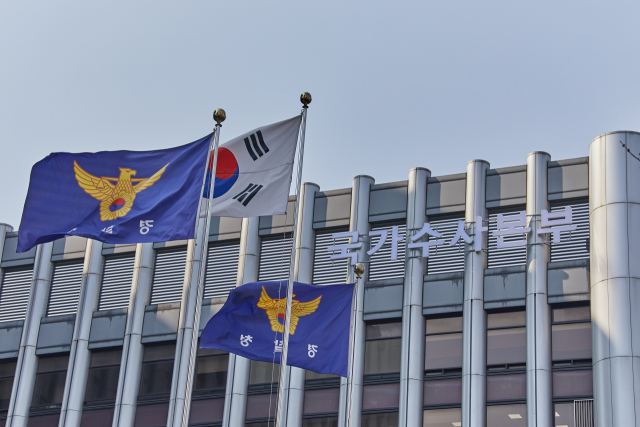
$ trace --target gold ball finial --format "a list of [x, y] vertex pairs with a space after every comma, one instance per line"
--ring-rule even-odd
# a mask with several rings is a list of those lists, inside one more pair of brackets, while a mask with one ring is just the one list
[[226, 118], [226, 113], [223, 109], [219, 108], [215, 110], [213, 114], [213, 117], [217, 124], [219, 124], [225, 120]]
[[303, 92], [300, 97], [300, 100], [306, 108], [311, 102], [312, 100], [311, 94], [307, 92]]
[[354, 272], [358, 277], [358, 279], [360, 279], [362, 274], [365, 272], [365, 268], [363, 264], [359, 263], [353, 267], [354, 271]]

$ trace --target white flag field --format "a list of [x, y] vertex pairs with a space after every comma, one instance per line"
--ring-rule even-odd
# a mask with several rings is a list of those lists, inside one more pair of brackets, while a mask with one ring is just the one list
[[[226, 142], [219, 147], [211, 215], [225, 217], [248, 217], [285, 214], [288, 200], [301, 117], [297, 116], [290, 119], [258, 128]], [[211, 174], [211, 160], [204, 192], [205, 199], [201, 205], [201, 216], [206, 215]]]

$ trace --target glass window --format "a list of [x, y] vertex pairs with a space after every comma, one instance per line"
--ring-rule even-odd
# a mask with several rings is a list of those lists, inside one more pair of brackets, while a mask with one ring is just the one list
[[423, 427], [457, 427], [461, 426], [461, 408], [450, 408], [446, 409], [424, 410]]
[[526, 399], [526, 374], [522, 373], [523, 374], [513, 374], [487, 375], [487, 401], [500, 401], [507, 400]]
[[156, 404], [138, 405], [136, 409], [134, 427], [162, 427], [166, 426], [168, 415], [169, 403], [163, 403], [161, 404]]
[[398, 427], [398, 413], [396, 412], [391, 413], [383, 413], [367, 414], [363, 414], [361, 420], [361, 427]]
[[386, 408], [397, 408], [399, 405], [399, 391], [400, 393], [399, 383], [391, 383], [387, 384], [365, 385], [363, 389], [363, 410], [379, 409]]
[[496, 367], [507, 368], [511, 365], [522, 365], [526, 364], [526, 323], [525, 312], [496, 313], [488, 314], [487, 319], [487, 366], [492, 367]]
[[110, 408], [106, 409], [88, 410], [83, 410], [81, 420], [81, 427], [111, 427], [113, 422], [114, 408]]
[[222, 421], [224, 409], [224, 397], [220, 398], [212, 399], [204, 399], [192, 400], [190, 407], [190, 412], [189, 425], [199, 425]]
[[[246, 419], [259, 418], [276, 417], [278, 394], [275, 389], [274, 392], [270, 394], [249, 395], [247, 398]], [[251, 427], [255, 427], [252, 423]]]
[[591, 326], [590, 317], [590, 307], [576, 307], [570, 308], [554, 309], [552, 313], [553, 324], [552, 325], [552, 359], [555, 364], [575, 364], [575, 361], [586, 361], [592, 358]]
[[365, 361], [364, 374], [396, 373], [400, 371], [402, 322], [382, 324], [367, 325], [366, 332]]
[[226, 387], [228, 364], [228, 353], [219, 350], [207, 349], [199, 349], [197, 354], [194, 383], [194, 390], [204, 390], [223, 389]]
[[90, 401], [115, 399], [117, 391], [119, 373], [122, 355], [122, 349], [108, 351], [92, 352], [89, 373], [88, 372], [87, 387], [85, 397], [85, 402]]
[[337, 415], [332, 417], [310, 418], [302, 419], [302, 427], [338, 427], [338, 419]]
[[16, 361], [11, 361], [9, 362], [4, 362], [0, 363], [0, 411], [8, 410], [16, 365]]
[[574, 402], [568, 403], [558, 403], [554, 404], [555, 420], [555, 426], [575, 427], [574, 420]]
[[69, 357], [67, 354], [63, 356], [43, 357], [39, 358], [33, 397], [32, 402], [32, 406], [50, 405], [61, 405], [63, 396]]
[[424, 406], [435, 405], [443, 405], [460, 404], [462, 396], [462, 382], [461, 378], [454, 378], [450, 379], [432, 379], [424, 381]]
[[[270, 362], [256, 361], [252, 360], [250, 363], [250, 369], [249, 384], [255, 384], [276, 383], [279, 381], [280, 367], [279, 363], [275, 364]], [[274, 388], [277, 389], [277, 386]]]
[[463, 345], [462, 338], [462, 317], [450, 317], [452, 318], [426, 319], [425, 369], [429, 373], [444, 373], [444, 369], [459, 368], [462, 366]]
[[304, 406], [303, 413], [305, 414], [327, 413], [338, 412], [340, 389], [338, 388], [327, 388], [325, 389], [319, 389], [305, 390], [304, 395]]
[[526, 404], [519, 404], [515, 405], [503, 405], [487, 406], [487, 427], [527, 427], [527, 421]]
[[175, 343], [170, 344], [153, 346], [145, 346], [144, 350], [141, 379], [139, 394], [139, 398], [146, 396], [170, 393], [172, 378], [175, 353]]
[[593, 394], [593, 384], [592, 369], [581, 369], [579, 370], [570, 370], [554, 371], [552, 375], [553, 377], [553, 397], [591, 397]]

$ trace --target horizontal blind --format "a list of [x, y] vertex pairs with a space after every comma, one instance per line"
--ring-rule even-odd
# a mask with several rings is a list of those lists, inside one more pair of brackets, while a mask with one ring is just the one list
[[[404, 238], [398, 244], [397, 252], [398, 256], [397, 260], [391, 260], [391, 235], [392, 225], [380, 227], [373, 227], [372, 231], [383, 230], [388, 230], [386, 241], [380, 249], [370, 256], [369, 273], [369, 280], [379, 280], [404, 277], [405, 256], [406, 248], [406, 243], [404, 239], [406, 237], [406, 225], [398, 225], [398, 236]], [[381, 237], [379, 236], [373, 236], [370, 243], [371, 247], [366, 250], [369, 250], [375, 246]]]
[[229, 293], [236, 285], [239, 257], [239, 252], [240, 246], [239, 241], [231, 244], [209, 246], [208, 251], [205, 277], [204, 292], [204, 298], [226, 297]]
[[[493, 236], [493, 232], [497, 230], [497, 214], [489, 214], [488, 239], [488, 268], [495, 268], [522, 265], [526, 264], [526, 244], [522, 246], [497, 249], [497, 236]], [[512, 242], [522, 240], [526, 240], [526, 236], [523, 232], [515, 235], [503, 236], [504, 242]], [[518, 215], [520, 211], [506, 212], [502, 213], [503, 216], [511, 216]], [[517, 227], [516, 229], [523, 227]]]
[[105, 258], [103, 276], [99, 304], [99, 310], [105, 310], [121, 308], [127, 308], [129, 304], [133, 275], [135, 256], [128, 256], [124, 257], [109, 257]]
[[464, 218], [450, 218], [430, 221], [431, 228], [443, 235], [439, 239], [445, 240], [444, 244], [430, 247], [430, 255], [427, 261], [427, 274], [434, 274], [460, 271], [464, 271], [464, 241], [460, 240], [455, 246], [451, 246], [450, 242], [456, 234], [459, 220], [464, 221]]
[[330, 257], [335, 252], [329, 252], [328, 247], [337, 245], [348, 244], [349, 238], [345, 237], [334, 239], [332, 234], [341, 232], [335, 230], [331, 232], [316, 233], [314, 245], [314, 258], [312, 283], [316, 285], [341, 284], [346, 282], [348, 264], [349, 260], [345, 259], [331, 260]]
[[0, 291], [0, 322], [23, 320], [25, 317], [29, 296], [33, 273], [33, 269], [21, 270], [8, 270], [4, 269]]
[[181, 301], [184, 281], [187, 251], [185, 249], [177, 251], [162, 251], [156, 253], [156, 258], [150, 304], [152, 305], [166, 303]]
[[54, 266], [53, 275], [47, 311], [47, 316], [63, 315], [76, 313], [78, 309], [78, 303], [82, 281], [83, 263], [75, 263], [71, 264], [58, 264]]
[[[590, 234], [589, 227], [589, 207], [588, 203], [581, 203], [569, 205], [572, 209], [572, 225], [577, 225], [577, 230], [569, 232], [561, 232], [561, 241], [558, 243], [551, 243], [551, 262], [564, 261], [582, 259], [588, 259], [590, 256], [590, 249], [588, 243]], [[558, 206], [551, 209], [552, 212], [564, 211], [565, 206]]]
[[292, 237], [275, 239], [263, 239], [261, 243], [259, 268], [258, 281], [270, 281], [287, 280], [289, 272], [291, 251], [292, 247]]

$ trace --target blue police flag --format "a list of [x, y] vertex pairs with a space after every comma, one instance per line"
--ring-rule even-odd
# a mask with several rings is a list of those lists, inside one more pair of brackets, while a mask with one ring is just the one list
[[[354, 284], [320, 286], [294, 282], [287, 364], [293, 366], [319, 373], [340, 375], [346, 378], [348, 373], [349, 334]], [[200, 347], [223, 350], [254, 360], [280, 363], [283, 336], [286, 301], [287, 281], [270, 281], [249, 283], [233, 289], [222, 309], [210, 319], [201, 334]]]
[[194, 237], [196, 220], [211, 134], [199, 140], [176, 148], [144, 152], [120, 151], [89, 153], [53, 153], [37, 163], [33, 167], [19, 231], [17, 252], [25, 252], [38, 244], [52, 241], [68, 235], [75, 235], [115, 244], [127, 244], [189, 239]]

